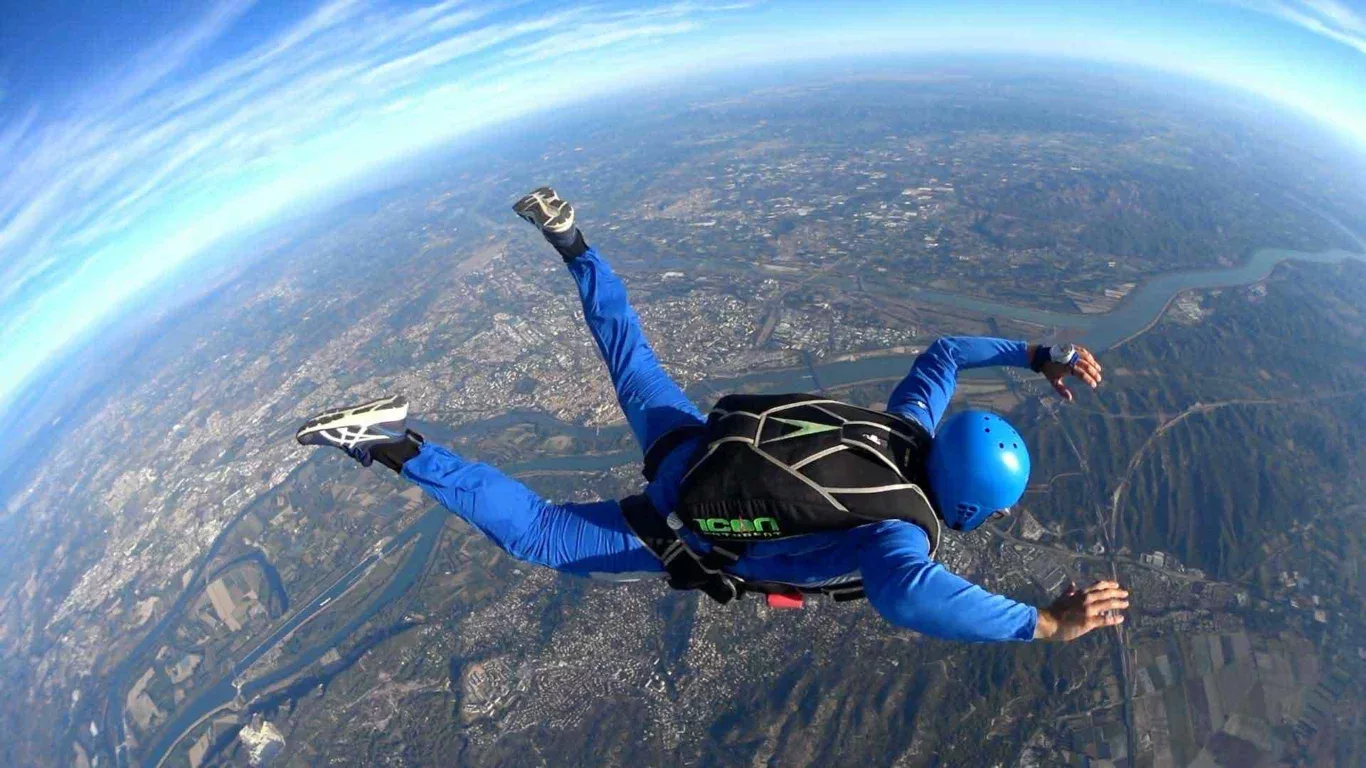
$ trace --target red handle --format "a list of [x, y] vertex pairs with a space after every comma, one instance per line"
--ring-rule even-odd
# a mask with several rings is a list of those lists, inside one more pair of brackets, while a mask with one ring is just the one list
[[802, 609], [804, 606], [804, 597], [802, 593], [797, 592], [783, 594], [773, 593], [766, 594], [766, 598], [768, 607], [776, 609]]

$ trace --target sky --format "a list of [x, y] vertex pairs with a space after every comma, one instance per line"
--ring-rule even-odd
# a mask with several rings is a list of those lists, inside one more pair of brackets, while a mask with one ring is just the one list
[[167, 2], [163, 0], [0, 0], [0, 413], [46, 364], [128, 311], [155, 281], [203, 256], [209, 246], [251, 229], [399, 159], [461, 140], [461, 136], [567, 104], [675, 78], [761, 65], [861, 54], [1029, 54], [1140, 66], [1250, 91], [1315, 119], [1366, 149], [1366, 9], [1337, 0], [1163, 0], [1088, 2], [897, 2], [770, 0], [685, 0], [658, 3], [483, 0], [404, 3], [373, 0]]

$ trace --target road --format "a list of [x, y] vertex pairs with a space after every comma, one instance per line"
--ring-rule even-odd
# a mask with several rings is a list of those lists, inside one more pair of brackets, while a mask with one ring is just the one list
[[[1098, 507], [1099, 522], [1105, 542], [1113, 580], [1119, 582], [1118, 565], [1122, 561], [1131, 566], [1152, 567], [1115, 555], [1119, 515], [1124, 494], [1128, 491], [1133, 477], [1149, 450], [1166, 433], [1189, 418], [1230, 407], [1243, 406], [1291, 405], [1358, 395], [1366, 389], [1353, 390], [1290, 398], [1244, 398], [1208, 403], [1197, 402], [1158, 426], [1133, 455], [1127, 465], [1124, 473], [1109, 500], [1107, 521], [1102, 507]], [[1137, 754], [1136, 731], [1133, 721], [1133, 693], [1132, 654], [1127, 645], [1127, 634], [1125, 625], [1117, 625], [1115, 635], [1120, 656], [1120, 685], [1123, 692], [1123, 709], [1130, 757]], [[1177, 575], [1163, 570], [1165, 575]]]

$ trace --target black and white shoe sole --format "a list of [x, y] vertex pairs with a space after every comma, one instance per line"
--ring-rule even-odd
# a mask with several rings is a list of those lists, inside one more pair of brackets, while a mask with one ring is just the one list
[[541, 229], [553, 233], [565, 233], [574, 227], [574, 213], [572, 205], [561, 199], [551, 187], [540, 187], [516, 202], [513, 207], [514, 212], [520, 217]]
[[296, 432], [296, 440], [302, 445], [330, 445], [350, 449], [360, 443], [382, 441], [392, 441], [405, 433], [409, 402], [401, 395], [382, 399], [351, 407], [322, 413], [311, 418]]

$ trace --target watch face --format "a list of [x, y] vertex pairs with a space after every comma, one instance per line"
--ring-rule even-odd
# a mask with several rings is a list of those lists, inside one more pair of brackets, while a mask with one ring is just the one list
[[1070, 364], [1075, 361], [1077, 354], [1075, 345], [1069, 343], [1053, 347], [1051, 351], [1051, 359], [1055, 362], [1066, 364]]

